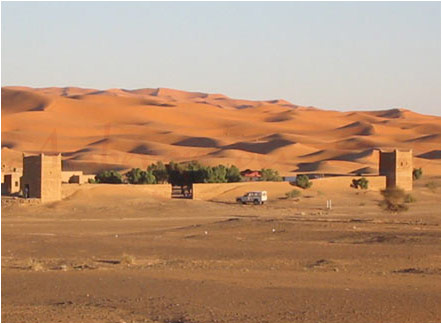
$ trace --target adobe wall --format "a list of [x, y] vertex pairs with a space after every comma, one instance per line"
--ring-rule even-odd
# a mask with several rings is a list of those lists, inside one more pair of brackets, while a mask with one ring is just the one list
[[81, 183], [86, 184], [84, 183], [88, 183], [89, 179], [94, 180], [95, 180], [95, 174], [83, 174], [80, 179]]
[[[313, 184], [310, 190], [319, 190], [324, 192], [343, 191], [355, 191], [356, 189], [351, 187], [352, 181], [354, 179], [360, 179], [362, 176], [337, 176], [335, 177], [329, 177], [311, 180]], [[368, 191], [377, 191], [382, 190], [386, 188], [386, 176], [364, 176], [368, 181]]]
[[[111, 196], [121, 198], [129, 197], [133, 198], [138, 197], [154, 197], [164, 199], [171, 199], [172, 186], [169, 184], [150, 184], [142, 185], [120, 184], [69, 184], [65, 183], [61, 185], [62, 198], [63, 199], [73, 195], [78, 192], [87, 191], [91, 194], [93, 192], [96, 197]], [[87, 194], [92, 197], [93, 195]]]
[[80, 176], [80, 179], [83, 174], [83, 171], [62, 171], [62, 182], [65, 183], [69, 183], [71, 177], [76, 176]]
[[59, 154], [55, 156], [50, 156], [41, 154], [42, 163], [41, 161], [42, 167], [41, 194], [41, 198], [42, 202], [56, 201], [61, 199], [61, 184], [62, 180], [61, 161], [61, 155]]
[[93, 174], [83, 174], [83, 171], [62, 171], [62, 183], [70, 183], [83, 184], [88, 183], [89, 178], [90, 179], [95, 179], [95, 175]]
[[249, 191], [267, 191], [268, 199], [276, 199], [285, 196], [285, 193], [296, 188], [288, 182], [270, 182], [259, 181], [255, 182], [224, 183], [197, 183], [193, 184], [193, 200], [205, 200], [234, 201], [238, 197]]
[[[329, 177], [311, 180], [313, 184], [311, 188], [304, 190], [287, 182], [260, 182], [220, 183], [199, 183], [193, 184], [193, 200], [234, 201], [238, 197], [250, 191], [267, 191], [268, 199], [272, 200], [285, 197], [286, 193], [294, 189], [301, 190], [306, 194], [321, 191], [329, 194], [345, 192], [353, 192], [357, 189], [351, 188], [352, 180], [362, 178], [358, 176], [338, 176], [334, 177]], [[369, 182], [368, 187], [368, 191], [378, 191], [386, 188], [386, 176], [365, 176]]]

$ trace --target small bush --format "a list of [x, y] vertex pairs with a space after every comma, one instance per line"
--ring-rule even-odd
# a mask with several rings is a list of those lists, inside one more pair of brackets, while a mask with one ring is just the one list
[[416, 198], [410, 194], [406, 194], [404, 201], [406, 203], [412, 203], [416, 202]]
[[127, 254], [123, 254], [123, 255], [120, 261], [121, 264], [130, 265], [134, 264], [135, 262], [135, 257]]
[[400, 212], [408, 210], [408, 206], [406, 206], [406, 202], [405, 201], [407, 196], [403, 189], [397, 188], [388, 188], [384, 190], [381, 190], [381, 193], [384, 198], [384, 199], [380, 204], [381, 208], [388, 211], [393, 212]]
[[359, 185], [359, 183], [358, 179], [352, 179], [352, 184], [351, 182], [350, 187], [357, 189]]
[[88, 181], [88, 183], [93, 184], [97, 183], [96, 182], [96, 180], [91, 178], [89, 178]]
[[36, 271], [43, 271], [44, 269], [43, 265], [38, 261], [31, 258], [27, 260], [27, 267], [29, 270]]
[[360, 180], [359, 178], [359, 185], [361, 189], [368, 189], [368, 185], [369, 181], [364, 177], [363, 176]]
[[413, 171], [413, 180], [417, 180], [421, 178], [423, 174], [422, 168], [414, 168]]
[[433, 181], [431, 181], [424, 186], [426, 187], [432, 191], [435, 192], [438, 187], [439, 187], [437, 183]]
[[369, 181], [364, 177], [363, 177], [359, 179], [353, 179], [352, 182], [351, 187], [355, 188], [356, 189], [360, 188], [361, 189], [368, 189], [368, 185]]
[[294, 189], [289, 192], [288, 192], [285, 194], [287, 198], [296, 198], [301, 196], [301, 191], [297, 190], [298, 189]]
[[312, 183], [307, 176], [308, 175], [298, 175], [296, 178], [295, 184], [299, 187], [305, 189], [310, 188], [312, 185]]

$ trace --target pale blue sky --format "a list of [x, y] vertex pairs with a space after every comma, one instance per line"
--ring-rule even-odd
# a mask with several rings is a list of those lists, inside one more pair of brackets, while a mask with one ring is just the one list
[[441, 13], [440, 2], [179, 2], [2, 2], [2, 85], [21, 85], [37, 87], [56, 86], [76, 86], [102, 89], [121, 88], [125, 89], [166, 87], [186, 90], [222, 93], [235, 98], [258, 99], [271, 99], [282, 98], [301, 105], [310, 105], [328, 109], [347, 110], [378, 109], [405, 107], [423, 113], [440, 115], [441, 101]]

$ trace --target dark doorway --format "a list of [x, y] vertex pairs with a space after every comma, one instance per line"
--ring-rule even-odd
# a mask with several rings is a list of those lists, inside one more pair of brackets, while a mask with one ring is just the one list
[[180, 186], [174, 185], [176, 186], [172, 186], [172, 198], [190, 199], [194, 198], [193, 197], [192, 185], [186, 185]]
[[29, 184], [26, 184], [24, 190], [24, 198], [29, 198], [30, 196], [30, 188]]

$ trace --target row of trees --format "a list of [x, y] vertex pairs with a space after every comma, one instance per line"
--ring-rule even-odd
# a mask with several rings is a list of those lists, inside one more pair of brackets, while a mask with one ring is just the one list
[[[228, 166], [220, 165], [214, 167], [202, 165], [196, 161], [181, 163], [170, 162], [166, 165], [159, 161], [148, 166], [146, 170], [135, 168], [122, 175], [117, 171], [112, 170], [99, 172], [95, 177], [95, 181], [91, 182], [102, 183], [119, 183], [144, 184], [169, 183], [182, 186], [194, 183], [216, 183], [239, 182], [243, 180], [239, 170], [235, 165]], [[261, 169], [261, 181], [283, 181], [277, 170], [268, 169]], [[295, 184], [304, 189], [309, 188], [312, 184], [306, 175], [299, 175], [296, 179]], [[354, 179], [351, 186], [355, 188], [368, 189], [368, 181], [365, 177], [358, 179]], [[423, 172], [420, 168], [413, 170], [413, 179], [416, 180], [422, 177]]]
[[[95, 180], [96, 183], [117, 183], [144, 184], [169, 183], [180, 186], [189, 185], [193, 183], [216, 183], [239, 182], [243, 180], [239, 169], [234, 165], [228, 166], [220, 165], [212, 167], [203, 165], [196, 161], [181, 163], [170, 162], [166, 165], [160, 161], [149, 165], [145, 171], [139, 168], [134, 168], [123, 175], [116, 171], [103, 171], [96, 175]], [[261, 169], [261, 181], [282, 181], [282, 177], [278, 175], [278, 171], [271, 169]]]

